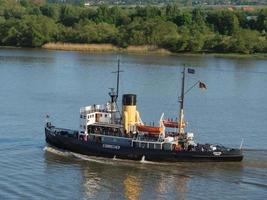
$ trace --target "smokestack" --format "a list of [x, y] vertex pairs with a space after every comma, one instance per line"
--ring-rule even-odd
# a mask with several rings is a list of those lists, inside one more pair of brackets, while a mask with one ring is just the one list
[[137, 95], [133, 94], [124, 94], [122, 99], [123, 109], [122, 107], [123, 115], [123, 122], [124, 130], [128, 133], [131, 131], [135, 131], [135, 126], [138, 122], [139, 124], [139, 114], [136, 109]]

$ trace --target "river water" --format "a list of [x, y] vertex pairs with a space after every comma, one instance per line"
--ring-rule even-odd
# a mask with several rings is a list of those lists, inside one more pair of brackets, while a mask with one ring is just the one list
[[188, 130], [195, 133], [195, 139], [200, 142], [220, 143], [229, 146], [238, 147], [243, 137], [244, 161], [239, 163], [187, 163], [167, 164], [151, 163], [144, 160], [139, 162], [96, 158], [57, 150], [46, 145], [44, 135], [44, 117], [49, 114], [54, 124], [61, 127], [79, 129], [79, 108], [91, 104], [104, 104], [108, 99], [108, 88], [115, 86], [115, 75], [110, 72], [116, 70], [117, 54], [95, 54], [76, 52], [18, 49], [0, 49], [0, 199], [159, 199], [265, 199], [267, 195], [267, 60], [218, 58], [211, 56], [191, 56], [121, 55], [121, 67], [124, 72], [121, 74], [120, 95], [124, 93], [134, 93], [138, 95], [138, 109], [144, 122], [157, 124], [162, 112], [168, 118], [176, 119], [178, 107], [177, 99], [179, 94], [182, 65], [185, 64], [194, 68], [197, 72], [186, 76], [187, 89], [200, 79], [207, 85], [207, 90], [203, 91], [197, 88], [192, 89], [185, 97], [185, 116], [188, 123]]

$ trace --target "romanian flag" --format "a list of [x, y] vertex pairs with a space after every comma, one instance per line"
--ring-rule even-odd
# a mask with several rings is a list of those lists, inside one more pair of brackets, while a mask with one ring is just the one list
[[199, 87], [200, 89], [204, 89], [204, 90], [208, 88], [206, 86], [203, 82], [199, 82]]

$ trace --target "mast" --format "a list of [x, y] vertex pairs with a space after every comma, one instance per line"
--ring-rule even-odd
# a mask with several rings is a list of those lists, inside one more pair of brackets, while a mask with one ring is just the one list
[[122, 71], [120, 71], [120, 60], [118, 57], [118, 62], [117, 71], [111, 73], [116, 73], [117, 75], [116, 89], [116, 93], [114, 90], [114, 88], [110, 88], [111, 90], [111, 92], [109, 92], [109, 96], [111, 97], [111, 103], [112, 103], [116, 104], [117, 102], [118, 97], [119, 93], [119, 86], [120, 76], [120, 72], [124, 72]]
[[115, 117], [116, 119], [115, 114], [117, 112], [119, 112], [120, 115], [120, 111], [118, 110], [117, 101], [119, 93], [119, 86], [120, 76], [120, 72], [124, 72], [120, 70], [120, 60], [118, 56], [118, 60], [117, 71], [111, 73], [116, 73], [117, 75], [116, 90], [116, 92], [114, 88], [110, 88], [111, 92], [110, 90], [109, 95], [111, 98], [111, 114], [112, 112], [111, 120], [113, 124], [115, 121]]
[[116, 97], [115, 101], [117, 104], [117, 100], [119, 92], [119, 87], [120, 73], [121, 72], [120, 69], [120, 60], [118, 57], [118, 61], [117, 74], [117, 84], [116, 93]]
[[178, 133], [180, 134], [184, 134], [184, 127], [183, 129], [182, 125], [184, 121], [184, 114], [183, 110], [184, 106], [184, 96], [185, 80], [185, 73], [186, 69], [184, 66], [182, 74], [182, 82], [181, 95], [179, 99], [180, 107], [179, 117], [178, 126]]

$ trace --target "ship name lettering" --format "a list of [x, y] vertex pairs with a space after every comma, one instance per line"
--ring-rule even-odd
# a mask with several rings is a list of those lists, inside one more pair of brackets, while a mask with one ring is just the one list
[[120, 149], [120, 146], [107, 144], [103, 144], [103, 148], [117, 149]]

